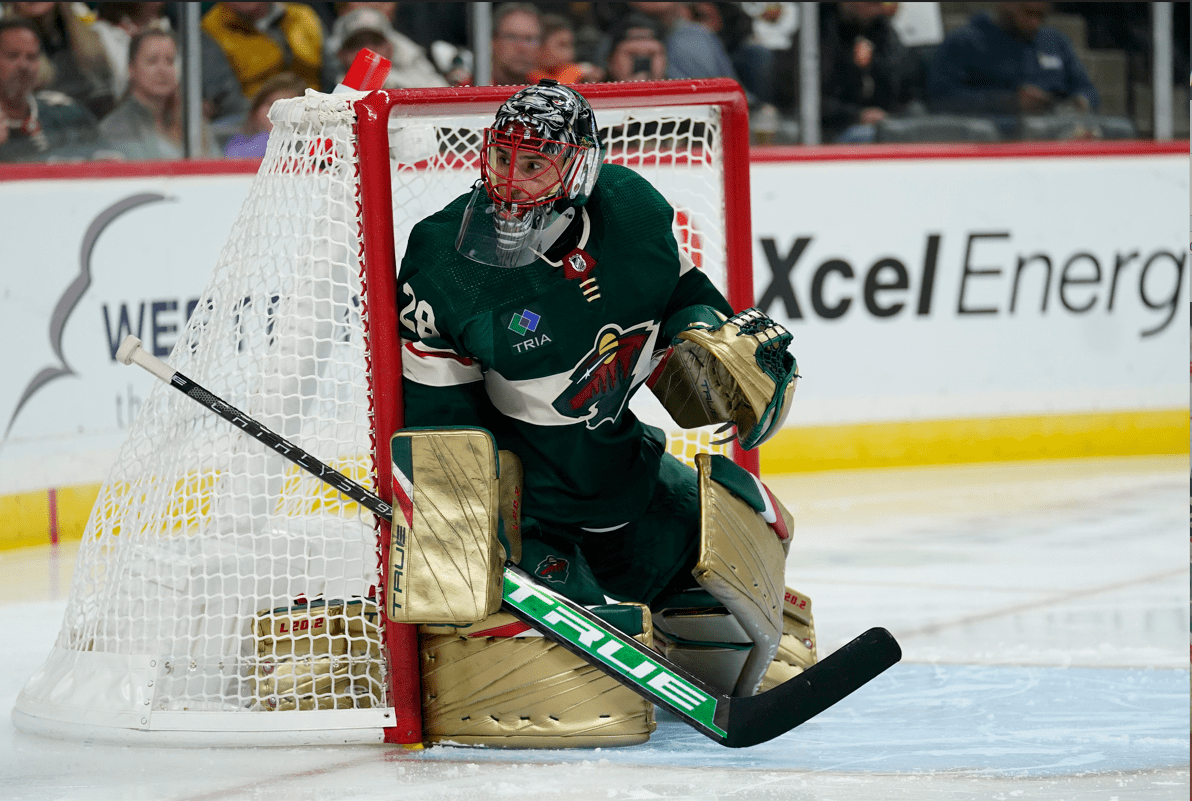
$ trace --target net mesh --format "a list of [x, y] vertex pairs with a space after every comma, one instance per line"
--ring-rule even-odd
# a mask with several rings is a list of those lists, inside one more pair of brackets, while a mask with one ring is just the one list
[[[373, 514], [322, 484], [187, 397], [159, 383], [147, 397], [94, 507], [83, 538], [62, 629], [51, 660], [21, 696], [26, 712], [64, 689], [65, 677], [85, 674], [114, 695], [130, 681], [118, 673], [132, 664], [148, 676], [128, 725], [150, 728], [153, 711], [259, 711], [378, 709], [390, 704], [375, 601], [381, 563]], [[268, 151], [206, 287], [169, 359], [170, 366], [319, 459], [376, 492], [365, 331], [369, 300], [360, 267], [357, 164], [351, 97], [312, 94], [275, 104]], [[598, 112], [609, 160], [639, 170], [677, 207], [679, 243], [722, 289], [726, 286], [721, 146], [715, 106], [668, 110]], [[395, 117], [389, 123], [395, 236], [399, 265], [412, 224], [468, 190], [477, 177], [476, 150], [486, 116]], [[711, 449], [709, 431], [678, 431], [648, 392], [640, 392], [634, 409], [649, 422], [672, 431], [671, 450], [689, 461], [696, 451]], [[76, 699], [81, 708], [99, 709], [94, 699]]]

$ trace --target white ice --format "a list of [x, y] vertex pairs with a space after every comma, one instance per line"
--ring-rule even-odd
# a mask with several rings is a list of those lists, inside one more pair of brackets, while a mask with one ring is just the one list
[[[821, 653], [828, 653], [873, 624], [890, 628], [904, 649], [904, 661], [837, 706], [775, 741], [748, 749], [723, 749], [665, 714], [649, 743], [633, 748], [560, 751], [507, 751], [436, 747], [420, 751], [381, 746], [250, 749], [173, 749], [45, 739], [15, 730], [7, 716], [0, 718], [0, 800], [11, 801], [150, 799], [225, 801], [417, 799], [455, 801], [502, 799], [789, 799], [816, 801], [975, 799], [1117, 800], [1189, 798], [1189, 580], [1185, 534], [1187, 456], [1072, 460], [798, 475], [766, 479], [799, 520], [787, 573], [788, 583], [813, 597]], [[60, 627], [75, 549], [46, 547], [0, 552], [0, 709], [9, 711], [23, 683], [45, 658]]]

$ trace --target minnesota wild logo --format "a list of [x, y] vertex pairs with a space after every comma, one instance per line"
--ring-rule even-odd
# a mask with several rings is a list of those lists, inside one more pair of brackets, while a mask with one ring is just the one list
[[549, 555], [541, 561], [534, 572], [541, 578], [549, 582], [561, 584], [567, 584], [569, 570], [568, 572], [569, 565], [568, 561], [553, 555]]
[[554, 409], [565, 416], [585, 421], [587, 428], [593, 429], [604, 422], [618, 419], [627, 402], [634, 383], [635, 370], [656, 329], [654, 323], [645, 323], [624, 331], [614, 324], [606, 327], [597, 335], [595, 347], [582, 358], [569, 377], [570, 385], [551, 403]]

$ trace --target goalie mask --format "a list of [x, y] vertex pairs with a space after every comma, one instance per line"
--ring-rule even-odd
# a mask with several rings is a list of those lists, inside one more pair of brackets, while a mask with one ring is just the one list
[[537, 85], [518, 91], [499, 108], [492, 126], [485, 129], [480, 155], [481, 179], [474, 185], [472, 195], [466, 208], [456, 246], [461, 254], [475, 261], [499, 267], [519, 267], [531, 263], [551, 244], [548, 240], [566, 225], [552, 226], [566, 210], [586, 203], [599, 174], [603, 156], [592, 109], [580, 93], [546, 78]]

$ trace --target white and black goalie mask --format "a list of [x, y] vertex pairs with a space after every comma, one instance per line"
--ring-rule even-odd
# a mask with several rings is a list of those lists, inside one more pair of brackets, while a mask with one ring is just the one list
[[544, 249], [543, 234], [565, 209], [585, 204], [596, 183], [603, 157], [592, 108], [578, 92], [547, 79], [514, 94], [499, 108], [492, 127], [485, 129], [480, 156], [481, 175], [466, 209], [456, 245], [460, 253], [475, 261], [499, 267], [521, 267], [537, 259]]

